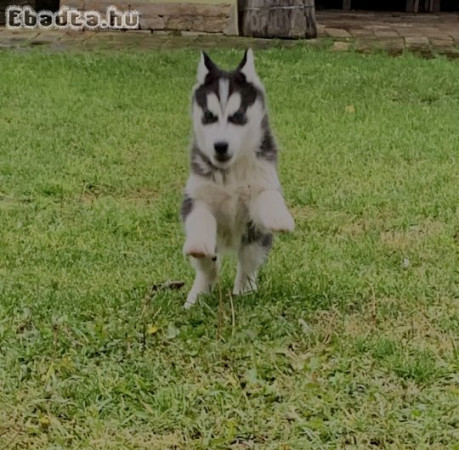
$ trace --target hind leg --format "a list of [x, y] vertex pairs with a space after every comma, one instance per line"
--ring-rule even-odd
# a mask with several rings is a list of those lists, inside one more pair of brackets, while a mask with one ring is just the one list
[[195, 268], [196, 272], [195, 280], [184, 305], [185, 310], [192, 307], [196, 302], [200, 294], [205, 294], [210, 293], [218, 277], [219, 264], [216, 257], [210, 258], [199, 258], [191, 257], [190, 260], [193, 267]]
[[234, 285], [233, 292], [236, 295], [240, 295], [249, 292], [257, 290], [257, 281], [258, 271], [260, 267], [266, 259], [272, 244], [272, 233], [267, 233], [263, 234], [259, 233], [253, 241], [243, 238], [240, 249], [238, 253], [238, 260], [237, 273]]

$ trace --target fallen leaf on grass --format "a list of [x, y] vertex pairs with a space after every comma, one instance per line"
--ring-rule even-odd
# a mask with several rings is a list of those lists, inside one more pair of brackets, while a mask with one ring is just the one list
[[176, 337], [177, 337], [180, 332], [180, 330], [173, 325], [171, 324], [168, 325], [167, 335], [167, 339], [173, 339]]
[[145, 300], [147, 301], [151, 300], [154, 295], [155, 295], [157, 291], [165, 289], [171, 289], [176, 290], [180, 289], [185, 285], [185, 281], [169, 281], [171, 280], [162, 283], [156, 284], [155, 284], [149, 287], [145, 295]]
[[162, 289], [179, 289], [183, 287], [185, 283], [184, 281], [170, 281], [170, 280], [163, 283], [159, 284], [152, 285], [150, 289], [151, 289], [152, 292]]
[[148, 335], [153, 335], [157, 333], [160, 327], [150, 324], [148, 326], [147, 324], [146, 333]]
[[353, 105], [347, 105], [345, 108], [346, 113], [353, 114], [355, 113], [355, 106]]
[[39, 418], [39, 424], [42, 429], [46, 430], [50, 427], [51, 423], [51, 422], [48, 416], [43, 416]]

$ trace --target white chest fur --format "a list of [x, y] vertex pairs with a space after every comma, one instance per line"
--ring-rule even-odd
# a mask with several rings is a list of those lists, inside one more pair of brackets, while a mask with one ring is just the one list
[[248, 222], [252, 219], [249, 216], [249, 206], [252, 200], [264, 190], [271, 189], [279, 190], [280, 186], [274, 163], [254, 158], [238, 161], [228, 170], [215, 172], [214, 177], [208, 178], [191, 174], [186, 187], [186, 192], [189, 197], [195, 200], [204, 202], [215, 217], [217, 224], [217, 234], [221, 245], [225, 247], [233, 247], [240, 242], [240, 237], [245, 230]]

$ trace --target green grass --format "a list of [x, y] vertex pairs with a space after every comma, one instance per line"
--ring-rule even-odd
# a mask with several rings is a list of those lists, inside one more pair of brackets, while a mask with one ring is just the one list
[[[235, 265], [225, 263], [221, 282], [222, 306], [217, 292], [188, 313], [181, 308], [194, 274], [180, 252], [184, 240], [177, 213], [187, 173], [187, 148], [190, 135], [189, 98], [199, 54], [190, 50], [92, 54], [0, 53], [0, 448], [198, 448], [316, 449], [321, 448], [458, 448], [459, 214], [459, 91], [457, 63], [442, 59], [424, 60], [408, 55], [395, 59], [380, 55], [337, 54], [300, 48], [258, 51], [257, 64], [269, 95], [272, 122], [282, 150], [279, 169], [286, 196], [298, 226], [293, 235], [279, 237], [262, 274], [259, 293], [234, 300], [234, 324], [228, 295]], [[164, 290], [148, 296], [150, 286], [170, 279], [187, 281], [182, 291]], [[214, 59], [228, 66], [238, 63], [240, 51], [212, 51]]]

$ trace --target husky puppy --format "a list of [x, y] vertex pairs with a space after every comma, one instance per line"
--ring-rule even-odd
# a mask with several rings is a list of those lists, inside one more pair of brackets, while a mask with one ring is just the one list
[[235, 71], [223, 71], [203, 52], [197, 70], [197, 82], [192, 91], [193, 140], [191, 150], [191, 172], [187, 182], [181, 210], [186, 236], [183, 251], [188, 255], [196, 271], [196, 278], [186, 300], [184, 307], [189, 308], [195, 303], [199, 295], [210, 292], [217, 279], [221, 254], [228, 250], [236, 251], [238, 258], [237, 274], [233, 294], [241, 294], [257, 289], [257, 271], [265, 260], [272, 245], [273, 232], [289, 232], [294, 230], [294, 222], [284, 202], [276, 169], [277, 149], [269, 125], [264, 87], [255, 70], [253, 53], [249, 48]]

